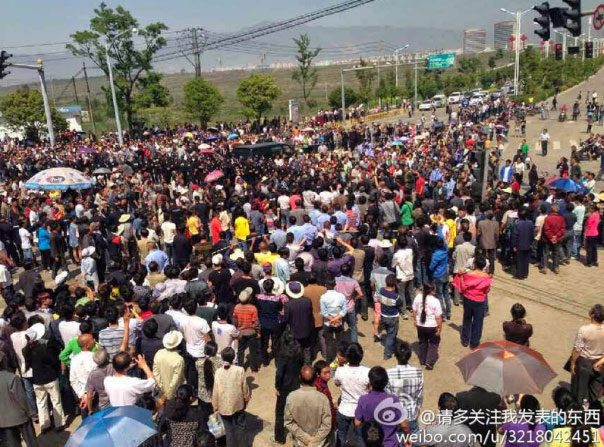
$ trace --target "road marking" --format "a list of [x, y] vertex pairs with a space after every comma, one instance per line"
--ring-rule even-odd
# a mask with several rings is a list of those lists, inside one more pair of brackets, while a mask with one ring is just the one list
[[536, 141], [535, 144], [534, 149], [536, 152], [541, 150], [541, 148], [540, 141]]
[[552, 149], [555, 150], [560, 150], [561, 148], [561, 146], [560, 141], [556, 141], [558, 140], [554, 141], [553, 142]]

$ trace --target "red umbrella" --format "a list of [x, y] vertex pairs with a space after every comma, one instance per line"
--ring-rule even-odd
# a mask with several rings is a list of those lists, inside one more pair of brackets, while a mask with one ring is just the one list
[[495, 392], [503, 396], [517, 394], [530, 394], [541, 393], [546, 385], [557, 375], [545, 360], [541, 354], [525, 346], [506, 341], [484, 342], [476, 348], [476, 349], [456, 363], [462, 374], [466, 383], [482, 387], [487, 390]]
[[208, 173], [204, 179], [205, 183], [210, 183], [215, 181], [223, 177], [224, 175], [223, 171], [219, 170], [215, 170], [209, 173]]

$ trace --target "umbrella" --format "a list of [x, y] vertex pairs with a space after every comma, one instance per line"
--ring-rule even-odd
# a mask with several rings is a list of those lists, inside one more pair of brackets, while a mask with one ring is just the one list
[[208, 136], [210, 137], [205, 137], [204, 140], [206, 142], [210, 142], [215, 141], [219, 139], [219, 137], [215, 136]]
[[541, 393], [546, 384], [550, 382], [556, 375], [541, 354], [525, 346], [506, 341], [484, 342], [476, 348], [476, 349], [456, 363], [462, 374], [466, 383], [482, 387], [487, 390], [495, 392], [503, 396], [515, 394], [527, 394]]
[[202, 154], [207, 154], [205, 155], [214, 154], [214, 150], [212, 148], [209, 148], [205, 149], [201, 149], [200, 152]]
[[550, 188], [561, 190], [567, 192], [576, 192], [585, 193], [589, 192], [585, 186], [578, 182], [570, 178], [557, 178], [549, 183]]
[[138, 446], [158, 432], [152, 419], [152, 413], [148, 410], [134, 406], [125, 406], [123, 407], [111, 407], [101, 410], [86, 418], [75, 432], [73, 432], [67, 442], [66, 447], [117, 447]]
[[304, 132], [314, 132], [314, 129], [311, 127], [307, 127], [301, 130]]
[[77, 148], [77, 153], [82, 154], [91, 154], [95, 153], [95, 150], [92, 148], [88, 146], [81, 146]]
[[393, 141], [388, 144], [391, 146], [402, 146], [404, 145], [402, 141]]
[[227, 140], [232, 140], [240, 138], [238, 137], [240, 136], [236, 133], [232, 133], [227, 136]]
[[91, 187], [92, 183], [91, 179], [81, 172], [71, 168], [60, 167], [62, 168], [52, 168], [41, 171], [28, 180], [25, 185], [27, 189], [40, 190], [59, 190], [64, 191], [70, 189], [86, 189]]
[[122, 174], [126, 175], [127, 176], [132, 176], [134, 172], [133, 168], [130, 166], [126, 164], [121, 164], [123, 165], [118, 166], [118, 170], [122, 172]]
[[209, 149], [211, 149], [211, 146], [210, 145], [206, 143], [203, 143], [198, 146], [199, 151], [200, 150]]
[[209, 127], [208, 126], [207, 131], [212, 132], [218, 132], [219, 130], [215, 127]]
[[183, 138], [188, 138], [193, 139], [194, 137], [192, 133], [190, 132], [184, 132], [183, 134]]
[[215, 181], [219, 179], [224, 176], [224, 175], [223, 171], [219, 170], [215, 170], [209, 173], [208, 173], [204, 179], [205, 183], [210, 183]]
[[104, 168], [98, 168], [93, 171], [92, 174], [97, 175], [104, 175], [111, 174], [112, 171], [110, 169]]

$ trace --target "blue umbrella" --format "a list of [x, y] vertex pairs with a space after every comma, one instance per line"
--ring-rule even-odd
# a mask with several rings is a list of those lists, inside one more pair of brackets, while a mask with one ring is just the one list
[[549, 185], [551, 188], [567, 192], [583, 193], [587, 193], [589, 191], [581, 183], [569, 178], [559, 178], [552, 181]]
[[157, 429], [152, 419], [152, 413], [148, 410], [134, 406], [125, 406], [123, 407], [109, 407], [100, 411], [85, 419], [80, 426], [69, 438], [66, 447], [130, 447], [139, 445], [157, 433]]
[[402, 141], [396, 140], [394, 141], [392, 141], [388, 144], [391, 146], [402, 146], [404, 145]]
[[236, 133], [232, 133], [228, 135], [227, 140], [232, 140], [240, 138], [238, 137], [240, 136]]

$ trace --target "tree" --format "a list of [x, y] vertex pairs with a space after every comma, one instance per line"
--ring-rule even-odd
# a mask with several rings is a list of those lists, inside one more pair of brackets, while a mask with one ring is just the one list
[[204, 78], [194, 78], [187, 81], [183, 88], [184, 98], [184, 109], [191, 118], [198, 120], [204, 129], [209, 121], [218, 111], [224, 99], [216, 87]]
[[[330, 107], [335, 108], [339, 108], [342, 106], [341, 101], [341, 88], [335, 88], [329, 93], [328, 100]], [[345, 87], [344, 91], [345, 95], [345, 102], [346, 106], [352, 105], [358, 102], [358, 98], [356, 92], [350, 87]]]
[[[78, 31], [71, 35], [72, 43], [67, 45], [67, 49], [77, 56], [90, 58], [108, 77], [108, 67], [106, 61], [105, 41], [109, 44], [108, 50], [109, 56], [113, 63], [114, 82], [117, 95], [121, 97], [128, 126], [131, 129], [134, 110], [134, 90], [141, 75], [152, 70], [152, 59], [157, 52], [166, 45], [166, 39], [161, 35], [167, 28], [162, 22], [156, 22], [140, 28], [137, 20], [127, 10], [120, 6], [115, 9], [109, 8], [105, 3], [101, 3], [99, 8], [94, 9], [94, 15], [90, 21], [90, 30]], [[138, 31], [138, 35], [143, 39], [143, 46], [139, 49], [134, 46], [132, 31], [135, 27]]]
[[[367, 103], [372, 96], [373, 89], [372, 88], [374, 80], [376, 76], [376, 72], [372, 69], [365, 69], [363, 70], [359, 70], [355, 72], [357, 79], [359, 83], [359, 88], [358, 95], [360, 100]], [[371, 64], [361, 58], [359, 62], [360, 67], [367, 67]]]
[[[41, 93], [37, 90], [30, 89], [26, 87], [15, 91], [7, 95], [0, 100], [0, 111], [8, 126], [15, 131], [24, 131], [26, 138], [33, 140], [38, 140], [40, 131], [46, 130], [46, 118], [43, 100]], [[55, 132], [63, 131], [68, 128], [66, 120], [61, 116], [55, 108], [51, 108], [51, 115], [53, 122], [53, 128]]]
[[251, 75], [240, 83], [237, 90], [237, 96], [240, 103], [246, 108], [246, 112], [259, 122], [263, 114], [271, 109], [273, 101], [281, 94], [281, 90], [271, 75], [264, 73], [256, 73]]
[[160, 83], [163, 76], [159, 73], [153, 71], [149, 71], [146, 76], [138, 78], [138, 92], [135, 97], [135, 105], [137, 109], [153, 107], [167, 107], [171, 101], [169, 90]]
[[293, 39], [299, 49], [296, 58], [298, 62], [298, 67], [292, 74], [292, 79], [298, 82], [301, 86], [304, 100], [307, 106], [311, 107], [310, 95], [318, 80], [318, 74], [316, 68], [312, 66], [313, 59], [320, 53], [321, 48], [310, 49], [310, 40], [307, 34], [303, 34], [298, 38]]
[[488, 60], [488, 66], [492, 69], [496, 67], [496, 57], [494, 56], [490, 56]]

